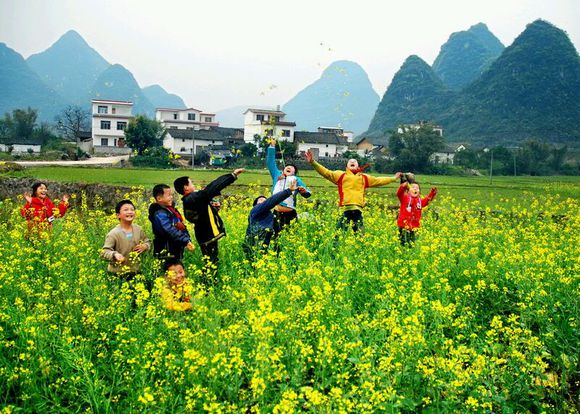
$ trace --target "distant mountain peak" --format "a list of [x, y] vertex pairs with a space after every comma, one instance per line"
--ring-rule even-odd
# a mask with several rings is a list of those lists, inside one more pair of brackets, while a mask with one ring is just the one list
[[302, 90], [293, 98], [284, 105], [283, 109], [289, 120], [297, 122], [297, 129], [312, 131], [321, 126], [335, 126], [340, 125], [346, 129], [356, 132], [361, 132], [366, 129], [379, 101], [379, 96], [373, 89], [367, 74], [361, 66], [355, 62], [347, 60], [340, 60], [331, 63], [322, 73], [320, 78]]
[[465, 31], [453, 32], [446, 43], [442, 46], [438, 55], [433, 64], [433, 70], [450, 89], [459, 90], [477, 79], [502, 52], [504, 48], [503, 44], [497, 38], [488, 28], [484, 23], [477, 23]]
[[182, 98], [177, 95], [168, 93], [164, 88], [157, 84], [153, 84], [142, 89], [143, 92], [149, 101], [153, 104], [155, 108], [168, 108], [185, 109], [186, 106]]
[[69, 30], [45, 51], [32, 55], [27, 60], [28, 64], [40, 77], [46, 84], [74, 104], [86, 107], [90, 104], [88, 93], [97, 78], [110, 64], [95, 50], [89, 45], [79, 33], [74, 30]]

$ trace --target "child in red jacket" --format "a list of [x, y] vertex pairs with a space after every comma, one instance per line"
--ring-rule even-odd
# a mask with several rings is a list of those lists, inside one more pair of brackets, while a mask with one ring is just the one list
[[416, 232], [419, 227], [423, 208], [427, 206], [437, 193], [437, 188], [433, 187], [428, 195], [422, 199], [420, 196], [420, 187], [418, 183], [414, 182], [413, 183], [403, 182], [397, 191], [397, 195], [401, 204], [397, 222], [399, 229], [399, 234], [402, 247], [406, 245], [412, 246], [416, 239]]
[[56, 208], [47, 195], [47, 185], [43, 182], [37, 182], [32, 187], [32, 194], [26, 192], [24, 195], [26, 203], [21, 210], [21, 215], [27, 220], [28, 224], [29, 234], [34, 229], [39, 231], [52, 229], [52, 223], [56, 217], [61, 217], [65, 215], [69, 205], [68, 201], [70, 196], [63, 194], [61, 203]]

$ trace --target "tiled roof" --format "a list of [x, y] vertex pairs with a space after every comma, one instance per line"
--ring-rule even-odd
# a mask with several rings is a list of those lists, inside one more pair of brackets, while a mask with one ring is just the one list
[[294, 132], [294, 138], [295, 142], [302, 143], [312, 143], [327, 144], [344, 145], [348, 145], [347, 139], [345, 137], [332, 133], [315, 132], [299, 131]]
[[[204, 129], [195, 130], [187, 129], [167, 129], [168, 134], [175, 139], [189, 139], [214, 141], [235, 140], [240, 130], [235, 128], [230, 128], [212, 127], [208, 130]], [[241, 135], [243, 137], [243, 131]]]
[[277, 115], [281, 116], [285, 116], [287, 114], [283, 112], [278, 110], [257, 109], [253, 108], [249, 108], [243, 113], [245, 114], [249, 111], [256, 113], [263, 113]]

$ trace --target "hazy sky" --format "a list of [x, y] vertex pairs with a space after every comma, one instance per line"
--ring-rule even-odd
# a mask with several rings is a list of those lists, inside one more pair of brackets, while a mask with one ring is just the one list
[[450, 33], [467, 29], [472, 25], [482, 21], [507, 46], [524, 30], [526, 25], [539, 18], [547, 20], [566, 31], [578, 49], [580, 38], [580, 0], [426, 0], [422, 1], [318, 0], [271, 1], [253, 0], [155, 1], [143, 0], [0, 0], [0, 40], [26, 58], [47, 48], [68, 30], [74, 29], [109, 62], [121, 64], [133, 73], [141, 87], [157, 83], [169, 92], [179, 94], [188, 105], [207, 111], [215, 111], [238, 105], [283, 105], [298, 92], [319, 78], [324, 68], [334, 61], [344, 59], [355, 61], [365, 69], [376, 91], [382, 96], [397, 70], [409, 55], [417, 54], [431, 65]]

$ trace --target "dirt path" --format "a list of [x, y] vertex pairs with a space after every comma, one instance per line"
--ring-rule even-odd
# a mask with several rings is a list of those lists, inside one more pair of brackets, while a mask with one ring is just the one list
[[86, 160], [76, 161], [13, 161], [16, 163], [23, 166], [66, 166], [99, 165], [115, 165], [123, 160], [127, 161], [129, 159], [129, 155], [121, 155], [123, 156], [103, 157], [94, 157]]

